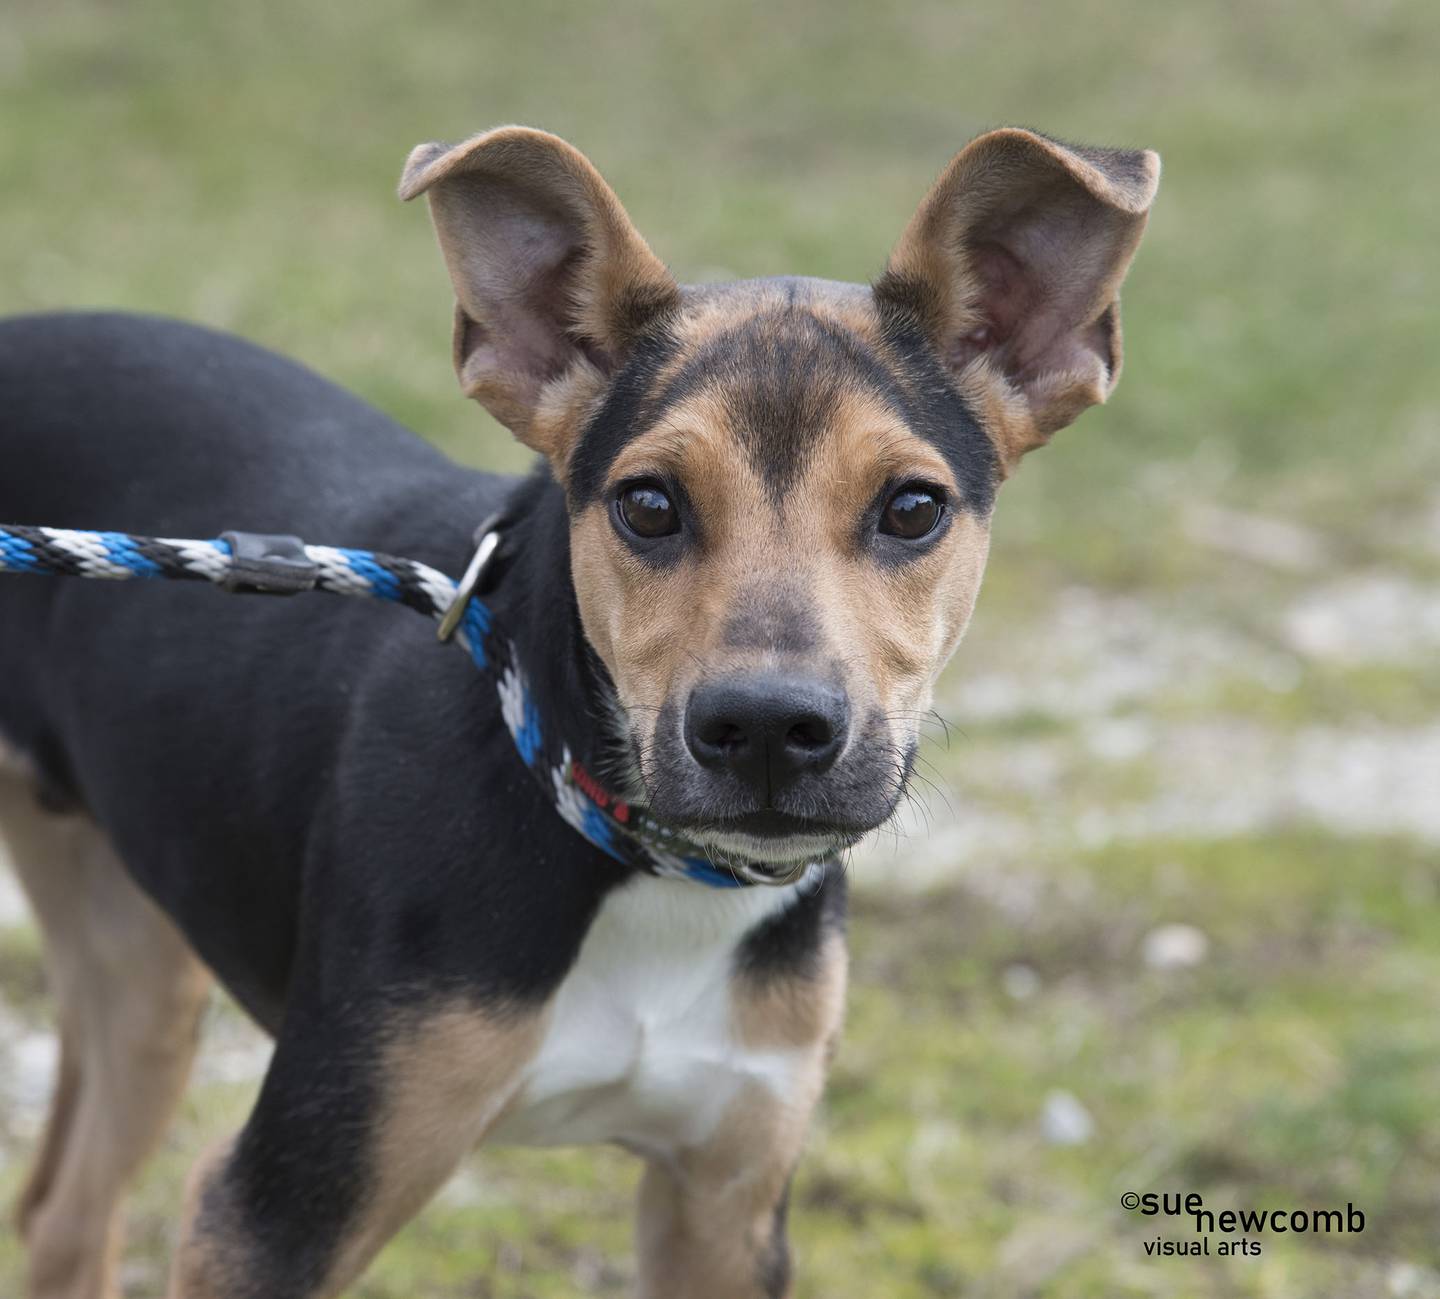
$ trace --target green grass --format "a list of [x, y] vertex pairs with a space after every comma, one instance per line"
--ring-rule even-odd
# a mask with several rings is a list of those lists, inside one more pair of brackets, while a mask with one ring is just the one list
[[[1440, 871], [1435, 840], [1329, 814], [1345, 797], [1372, 813], [1385, 788], [1345, 789], [1342, 758], [1356, 740], [1389, 747], [1397, 781], [1440, 715], [1440, 678], [1417, 611], [1414, 651], [1376, 661], [1309, 654], [1287, 639], [1287, 610], [1344, 577], [1399, 576], [1434, 598], [1440, 578], [1440, 338], [1435, 91], [1440, 13], [1431, 1], [1154, 5], [1137, 0], [719, 5], [627, 0], [614, 4], [235, 4], [12, 0], [0, 36], [0, 311], [114, 304], [208, 320], [299, 356], [470, 461], [514, 468], [526, 462], [503, 431], [457, 395], [448, 362], [449, 293], [423, 210], [392, 196], [410, 146], [516, 120], [556, 129], [592, 155], [660, 254], [686, 279], [793, 272], [861, 279], [873, 274], [931, 177], [970, 133], [1013, 121], [1081, 140], [1154, 146], [1166, 159], [1160, 199], [1125, 296], [1126, 374], [1115, 399], [1029, 461], [1002, 497], [990, 574], [973, 631], [941, 691], [956, 739], [932, 752], [934, 838], [914, 837], [889, 872], [861, 864], [850, 1027], [795, 1195], [801, 1296], [1086, 1299], [1440, 1295], [1440, 1136], [1432, 1110], [1440, 1082]], [[521, 1298], [626, 1293], [633, 1166], [613, 1152], [488, 1152], [392, 1245], [354, 1295]], [[1366, 1232], [1332, 1239], [1267, 1236], [1261, 1258], [1146, 1259], [1147, 1224], [1118, 1208], [1124, 1190], [1197, 1190], [1217, 1207], [1359, 1204]], [[183, 1170], [205, 1140], [242, 1119], [251, 1089], [217, 1082], [198, 1089], [136, 1194], [127, 1293], [157, 1296]], [[1314, 563], [1287, 567], [1248, 557], [1195, 527], [1196, 509], [1213, 506], [1291, 523], [1319, 542]], [[0, 932], [0, 991], [15, 1020], [38, 1024], [43, 1002], [33, 935]], [[1141, 959], [1146, 934], [1171, 921], [1201, 928], [1211, 947], [1198, 967], [1158, 972]], [[1056, 1089], [1082, 1101], [1095, 1132], [1074, 1148], [1045, 1141], [1040, 1114]], [[20, 1116], [0, 1114], [0, 1192], [14, 1189], [29, 1138]], [[1333, 745], [1337, 795], [1304, 802], [1303, 764], [1326, 770]], [[15, 1241], [0, 1234], [0, 1294], [19, 1291]], [[1015, 698], [987, 711], [975, 688], [986, 680]], [[1225, 796], [1261, 794], [1231, 816]]]

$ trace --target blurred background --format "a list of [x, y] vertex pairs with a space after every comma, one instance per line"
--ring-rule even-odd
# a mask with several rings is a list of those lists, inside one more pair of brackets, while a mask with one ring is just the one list
[[[393, 189], [408, 148], [513, 120], [559, 131], [593, 157], [660, 255], [686, 280], [788, 273], [868, 279], [937, 170], [977, 130], [1015, 122], [1081, 141], [1156, 147], [1166, 162], [1159, 200], [1124, 296], [1127, 367], [1117, 395], [1031, 459], [1002, 493], [990, 572], [976, 620], [936, 700], [951, 729], [933, 738], [911, 822], [856, 859], [852, 1016], [793, 1200], [800, 1297], [1440, 1296], [1440, 387], [1437, 383], [1440, 9], [1430, 0], [1271, 0], [1162, 6], [1140, 0], [1009, 0], [691, 5], [638, 0], [591, 5], [8, 0], [0, 19], [0, 310], [119, 305], [206, 320], [299, 357], [471, 462], [520, 468], [527, 458], [456, 389], [448, 363], [450, 295], [423, 207], [399, 205]], [[634, 1166], [612, 1152], [490, 1151], [475, 1159], [353, 1291], [366, 1298], [625, 1295]], [[243, 1119], [268, 1050], [236, 1013], [217, 1000], [206, 1050], [180, 1120], [133, 1196], [126, 1295], [158, 1297], [184, 1170], [206, 1140]], [[0, 872], [0, 1190], [12, 1194], [41, 1121], [53, 1056], [37, 942], [8, 876]], [[1199, 1191], [1213, 1208], [1359, 1206], [1363, 1234], [1265, 1237], [1260, 1258], [1147, 1259], [1156, 1226], [1119, 1208], [1125, 1191]], [[0, 1294], [19, 1294], [22, 1263], [14, 1236], [0, 1235]]]

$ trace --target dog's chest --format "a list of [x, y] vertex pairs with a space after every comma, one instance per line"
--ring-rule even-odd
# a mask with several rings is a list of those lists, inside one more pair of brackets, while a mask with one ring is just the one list
[[800, 1060], [793, 1051], [747, 1049], [733, 1028], [732, 975], [737, 948], [750, 930], [794, 901], [794, 888], [707, 889], [687, 882], [642, 877], [613, 892], [603, 905], [584, 942], [579, 957], [554, 997], [545, 1040], [525, 1071], [519, 1091], [489, 1135], [492, 1141], [532, 1145], [619, 1142], [654, 1155], [705, 1141], [743, 1088], [757, 1082], [783, 1095]]

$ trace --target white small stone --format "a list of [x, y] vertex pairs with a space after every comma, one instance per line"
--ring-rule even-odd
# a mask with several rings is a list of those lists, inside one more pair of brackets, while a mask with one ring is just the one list
[[1085, 730], [1085, 740], [1091, 752], [1100, 759], [1117, 764], [1137, 760], [1155, 745], [1151, 725], [1140, 718], [1123, 718], [1110, 717], [1096, 722]]
[[1386, 1292], [1397, 1299], [1431, 1299], [1440, 1293], [1440, 1276], [1429, 1269], [1408, 1261], [1396, 1261], [1389, 1266], [1386, 1273]]
[[1094, 1133], [1094, 1122], [1089, 1112], [1079, 1099], [1069, 1092], [1062, 1090], [1053, 1090], [1046, 1095], [1042, 1111], [1041, 1126], [1045, 1140], [1051, 1144], [1062, 1146], [1076, 1146], [1088, 1142]]
[[259, 1081], [267, 1071], [273, 1050], [272, 1043], [258, 1034], [236, 1033], [234, 1040], [206, 1043], [202, 1049], [196, 1072], [204, 1081], [236, 1085]]
[[1306, 658], [1349, 664], [1373, 662], [1418, 662], [1440, 645], [1440, 585], [1415, 581], [1386, 572], [1363, 572], [1308, 591], [1282, 615], [1282, 632], [1291, 648]]
[[1324, 566], [1328, 558], [1328, 548], [1323, 537], [1311, 529], [1288, 520], [1245, 513], [1201, 504], [1188, 509], [1182, 518], [1185, 531], [1191, 540], [1249, 561], [1284, 571], [1311, 572]]
[[458, 1170], [443, 1187], [436, 1198], [437, 1202], [449, 1208], [472, 1208], [492, 1197], [492, 1193], [473, 1168], [466, 1166]]
[[1205, 961], [1209, 948], [1209, 940], [1204, 932], [1192, 925], [1173, 923], [1159, 926], [1147, 933], [1143, 942], [1143, 961], [1150, 969], [1169, 970], [1193, 967]]
[[0, 930], [22, 926], [31, 922], [31, 913], [24, 897], [14, 877], [11, 873], [4, 846], [0, 843]]
[[58, 1064], [58, 1039], [50, 1032], [26, 1031], [7, 1045], [12, 1067], [11, 1081], [8, 1090], [12, 1099], [18, 1106], [38, 1109], [45, 1104], [51, 1093]]
[[1028, 1000], [1038, 993], [1041, 987], [1040, 975], [1030, 966], [1019, 962], [1005, 967], [1001, 976], [1002, 986], [1007, 995], [1018, 1001]]
[[152, 1261], [132, 1259], [121, 1262], [118, 1271], [118, 1278], [124, 1293], [141, 1292], [153, 1293], [164, 1284], [163, 1270]]

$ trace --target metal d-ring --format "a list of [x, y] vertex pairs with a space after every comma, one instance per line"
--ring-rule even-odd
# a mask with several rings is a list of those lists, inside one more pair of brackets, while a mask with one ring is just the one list
[[437, 632], [437, 639], [442, 643], [450, 640], [460, 625], [464, 612], [501, 540], [501, 533], [491, 519], [482, 526], [476, 548], [458, 585], [453, 599], [440, 622]]

